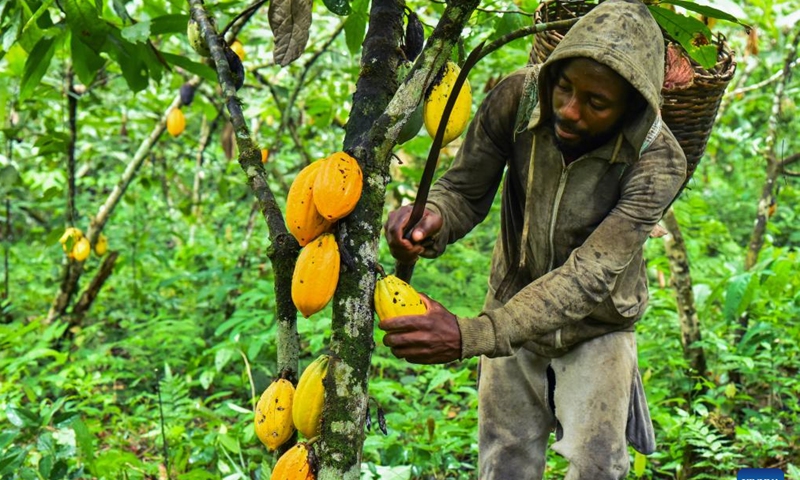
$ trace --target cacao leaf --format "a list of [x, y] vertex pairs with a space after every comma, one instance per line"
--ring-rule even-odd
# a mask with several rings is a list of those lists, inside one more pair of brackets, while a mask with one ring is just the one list
[[81, 83], [85, 85], [90, 85], [99, 71], [106, 61], [91, 48], [78, 36], [73, 33], [71, 36], [71, 56], [74, 69]]
[[367, 3], [362, 0], [358, 0], [352, 3], [353, 12], [347, 18], [344, 28], [346, 44], [350, 53], [355, 54], [359, 52], [365, 37], [368, 20]]
[[[664, 8], [652, 6], [648, 6], [653, 16], [659, 24], [674, 40], [678, 41], [690, 56], [702, 66], [707, 69], [713, 68], [717, 61], [717, 50], [716, 46], [708, 44], [712, 36], [710, 29], [700, 20], [673, 12]], [[695, 41], [698, 36], [704, 37], [700, 43]]]
[[176, 33], [185, 34], [187, 23], [189, 19], [189, 15], [175, 14], [171, 14], [154, 18], [151, 22], [150, 29], [151, 35], [158, 35], [170, 33]]
[[188, 71], [197, 75], [210, 82], [217, 82], [217, 76], [215, 71], [207, 65], [196, 62], [187, 56], [171, 54], [164, 52], [160, 52], [164, 59], [169, 63], [180, 67]]
[[87, 0], [76, 0], [63, 3], [63, 8], [67, 18], [67, 24], [74, 35], [78, 36], [86, 45], [97, 53], [100, 53], [106, 41], [110, 28], [108, 24], [98, 16], [98, 10], [93, 1]]
[[149, 49], [149, 46], [144, 44], [139, 45], [131, 43], [120, 36], [119, 31], [115, 31], [110, 35], [109, 52], [119, 65], [123, 75], [130, 89], [135, 92], [141, 91], [147, 87], [149, 79], [149, 71], [148, 64], [141, 59], [149, 53], [144, 49]]
[[31, 52], [25, 64], [20, 90], [20, 100], [23, 101], [30, 97], [48, 69], [54, 53], [55, 41], [51, 38], [42, 38], [36, 45]]
[[328, 9], [335, 14], [342, 16], [348, 16], [351, 12], [351, 8], [348, 0], [323, 0], [323, 2]]
[[121, 31], [122, 37], [133, 43], [144, 43], [149, 39], [151, 23], [148, 21], [143, 21], [135, 24], [124, 27]]
[[736, 23], [750, 30], [751, 26], [744, 23], [739, 19], [732, 15], [723, 11], [706, 5], [702, 5], [697, 3], [683, 0], [664, 0], [660, 3], [672, 4], [684, 8], [684, 9], [698, 13], [710, 18], [714, 18]]
[[268, 11], [269, 24], [274, 36], [275, 48], [273, 54], [275, 62], [281, 66], [286, 66], [302, 54], [308, 41], [312, 17], [312, 0], [275, 0], [270, 3]]

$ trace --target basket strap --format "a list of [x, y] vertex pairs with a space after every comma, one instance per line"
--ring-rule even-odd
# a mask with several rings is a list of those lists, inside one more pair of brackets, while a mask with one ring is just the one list
[[531, 117], [539, 102], [538, 87], [538, 83], [539, 65], [526, 67], [525, 80], [517, 111], [517, 115], [515, 121], [514, 136], [516, 141], [516, 135], [523, 132], [528, 128]]
[[660, 115], [658, 115], [653, 123], [650, 128], [640, 149], [639, 153], [640, 157], [652, 144], [655, 140], [661, 130], [663, 125], [663, 121]]

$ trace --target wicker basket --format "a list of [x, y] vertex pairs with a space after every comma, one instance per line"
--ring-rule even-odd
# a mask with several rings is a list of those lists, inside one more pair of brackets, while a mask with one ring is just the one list
[[[709, 70], [704, 68], [688, 57], [682, 49], [663, 31], [666, 44], [678, 48], [691, 63], [693, 78], [687, 87], [679, 88], [662, 88], [662, 118], [675, 136], [687, 157], [688, 173], [685, 185], [691, 178], [704, 153], [707, 142], [714, 124], [723, 93], [734, 74], [736, 65], [733, 54], [722, 36], [715, 40], [718, 52], [717, 64]], [[589, 12], [597, 4], [579, 0], [544, 0], [538, 7], [534, 16], [534, 23], [547, 23], [552, 21], [577, 18]], [[568, 29], [544, 31], [535, 35], [529, 59], [530, 63], [543, 63], [566, 33]]]

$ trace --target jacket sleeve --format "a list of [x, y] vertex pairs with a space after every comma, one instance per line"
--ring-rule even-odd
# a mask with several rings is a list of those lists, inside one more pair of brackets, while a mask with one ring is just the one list
[[488, 214], [501, 181], [507, 159], [511, 154], [514, 123], [523, 77], [512, 75], [499, 83], [489, 94], [479, 108], [451, 167], [432, 187], [426, 207], [442, 216], [443, 227], [435, 238], [433, 245], [423, 256], [434, 257], [442, 254], [448, 244], [456, 241], [464, 236]]
[[615, 207], [581, 246], [575, 249], [564, 264], [532, 282], [517, 293], [502, 307], [482, 312], [477, 318], [461, 318], [458, 323], [462, 333], [462, 358], [484, 354], [493, 357], [510, 355], [527, 341], [565, 327], [572, 327], [586, 317], [612, 293], [616, 280], [643, 246], [651, 231], [675, 197], [686, 176], [686, 160], [675, 139], [662, 133], [662, 142], [657, 142], [628, 168], [622, 179], [620, 199]]

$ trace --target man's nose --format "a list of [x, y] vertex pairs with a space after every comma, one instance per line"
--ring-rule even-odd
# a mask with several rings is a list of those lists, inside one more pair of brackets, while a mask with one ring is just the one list
[[577, 123], [580, 119], [580, 107], [578, 99], [574, 96], [570, 96], [561, 106], [559, 109], [559, 117], [565, 120], [569, 121], [573, 123]]

